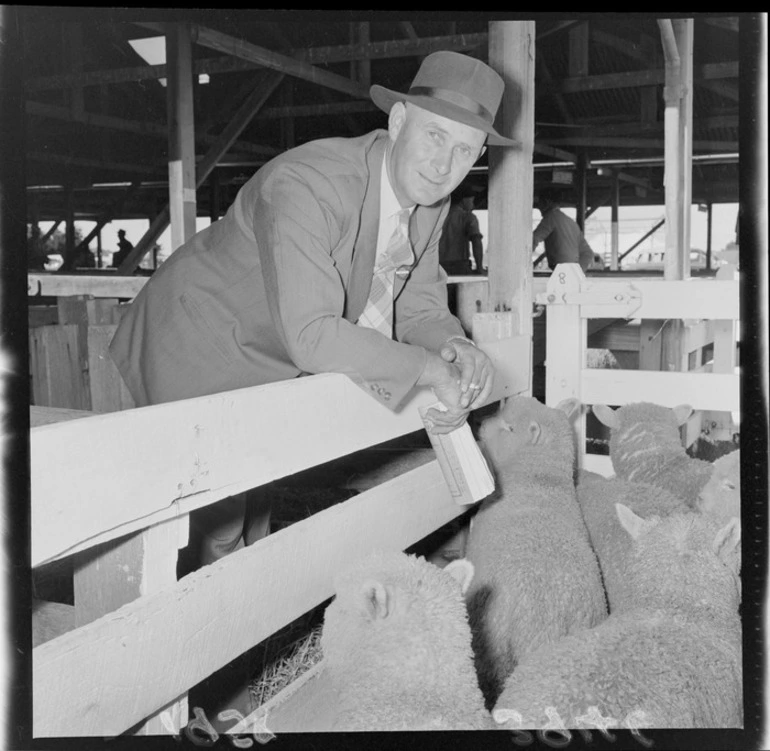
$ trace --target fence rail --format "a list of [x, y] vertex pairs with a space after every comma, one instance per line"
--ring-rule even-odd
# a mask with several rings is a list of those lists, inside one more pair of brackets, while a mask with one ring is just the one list
[[[547, 306], [546, 361], [546, 403], [553, 404], [567, 397], [577, 397], [585, 406], [600, 403], [617, 406], [632, 402], [648, 401], [671, 407], [689, 403], [697, 413], [720, 412], [740, 413], [740, 378], [736, 368], [737, 324], [740, 314], [738, 277], [679, 281], [626, 280], [603, 283], [585, 277], [577, 264], [563, 264], [555, 269], [545, 290], [536, 299]], [[587, 323], [588, 319], [617, 317], [641, 320], [642, 331], [650, 320], [659, 326], [650, 339], [660, 335], [665, 321], [680, 320], [694, 324], [683, 328], [679, 341], [678, 371], [606, 369], [587, 368]], [[609, 457], [586, 454], [586, 417], [585, 413], [576, 423], [580, 466], [609, 475], [612, 470]], [[713, 343], [714, 348], [712, 372], [706, 372], [700, 360], [688, 371], [690, 353]]]
[[[293, 525], [176, 582], [173, 578], [177, 549], [185, 544], [187, 512], [239, 492], [423, 428], [418, 409], [436, 401], [430, 390], [421, 390], [397, 413], [390, 412], [343, 375], [326, 374], [206, 397], [103, 414], [32, 408], [38, 425], [31, 430], [32, 560], [34, 566], [93, 549], [104, 569], [126, 567], [143, 581], [135, 599], [107, 613], [96, 612], [84, 624], [33, 649], [33, 735], [40, 737], [119, 734], [182, 699], [192, 686], [332, 595], [332, 575], [341, 565], [374, 548], [403, 550], [466, 511], [453, 497], [435, 460]], [[491, 401], [529, 389], [529, 338], [516, 337], [482, 345], [497, 367], [496, 385]], [[106, 565], [116, 551], [136, 546], [134, 562]], [[165, 714], [184, 725], [188, 716], [178, 708]], [[156, 722], [154, 732], [170, 732]]]

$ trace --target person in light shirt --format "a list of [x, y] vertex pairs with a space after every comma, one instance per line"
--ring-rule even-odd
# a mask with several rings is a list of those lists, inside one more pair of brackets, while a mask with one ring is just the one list
[[[488, 145], [514, 145], [492, 127], [505, 85], [499, 75], [483, 62], [455, 52], [435, 52], [424, 59], [408, 93], [401, 93], [376, 85], [371, 87], [372, 101], [388, 115], [387, 128], [352, 138], [329, 138], [302, 144], [269, 161], [242, 187], [227, 214], [178, 248], [149, 280], [124, 315], [111, 344], [111, 355], [138, 406], [205, 395], [323, 372], [343, 373], [389, 409], [396, 410], [415, 387], [431, 387], [446, 409], [428, 412], [429, 428], [438, 433], [452, 431], [491, 396], [494, 368], [485, 353], [464, 336], [460, 323], [447, 308], [446, 276], [438, 262], [438, 241], [449, 206], [448, 198]], [[247, 519], [245, 493], [191, 514], [192, 531], [201, 535], [200, 563], [209, 563], [268, 533], [270, 499], [255, 494]], [[393, 268], [391, 254], [409, 254]], [[385, 290], [385, 313], [375, 312]]]

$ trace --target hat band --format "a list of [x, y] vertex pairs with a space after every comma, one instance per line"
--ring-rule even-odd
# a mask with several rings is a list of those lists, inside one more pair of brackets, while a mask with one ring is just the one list
[[491, 112], [477, 102], [466, 96], [460, 93], [455, 91], [437, 87], [432, 87], [418, 86], [410, 88], [409, 95], [416, 96], [426, 96], [442, 100], [457, 105], [486, 120], [487, 122], [492, 123], [494, 119]]

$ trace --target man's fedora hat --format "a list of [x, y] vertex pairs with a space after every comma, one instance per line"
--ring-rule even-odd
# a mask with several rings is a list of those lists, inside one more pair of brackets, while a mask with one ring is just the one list
[[407, 93], [396, 92], [379, 85], [373, 85], [370, 89], [370, 95], [374, 103], [382, 110], [389, 113], [392, 105], [398, 102], [408, 102], [439, 115], [478, 129], [488, 134], [488, 143], [492, 145], [518, 146], [520, 142], [501, 136], [494, 128], [494, 120], [504, 91], [504, 81], [494, 70], [484, 63], [469, 56], [449, 51], [439, 51], [426, 56]]

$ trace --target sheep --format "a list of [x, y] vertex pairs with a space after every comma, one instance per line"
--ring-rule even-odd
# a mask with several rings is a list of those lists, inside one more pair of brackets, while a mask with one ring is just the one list
[[579, 629], [594, 625], [607, 616], [598, 562], [592, 550], [576, 498], [574, 479], [575, 441], [569, 419], [580, 402], [568, 399], [553, 409], [530, 397], [513, 397], [480, 425], [480, 446], [488, 457], [497, 482], [497, 490], [482, 502], [472, 521], [465, 554], [475, 567], [475, 576], [468, 594], [468, 607], [479, 681], [490, 708], [507, 677], [524, 654]]
[[336, 597], [325, 610], [321, 644], [335, 708], [331, 729], [339, 731], [384, 730], [453, 730], [494, 728], [491, 716], [485, 707], [474, 668], [466, 606], [463, 597], [473, 576], [473, 565], [465, 559], [454, 560], [442, 569], [417, 556], [382, 552], [374, 553], [345, 570], [335, 579]]
[[600, 719], [605, 727], [667, 728], [742, 727], [741, 627], [738, 612], [740, 593], [733, 554], [740, 541], [740, 522], [734, 518], [722, 528], [714, 519], [692, 511], [644, 520], [622, 504], [617, 504], [618, 519], [630, 536], [633, 553], [626, 570], [626, 581], [634, 596], [596, 627], [571, 635], [527, 655], [509, 678], [492, 715], [502, 728], [554, 726], [555, 721], [567, 728], [596, 727]]
[[724, 522], [733, 517], [740, 517], [740, 450], [737, 449], [718, 458], [712, 464], [713, 468], [710, 479], [702, 489], [696, 503], [696, 508], [703, 513], [710, 514]]
[[666, 489], [684, 499], [692, 509], [696, 506], [698, 495], [710, 478], [713, 465], [702, 460], [689, 457], [681, 442], [679, 428], [688, 418], [692, 412], [691, 405], [681, 405], [671, 408], [647, 402], [638, 402], [624, 405], [616, 410], [601, 404], [593, 405], [593, 411], [599, 421], [610, 428], [610, 454], [615, 474], [625, 479], [640, 482], [646, 482]]
[[616, 502], [622, 503], [644, 519], [654, 515], [667, 516], [676, 513], [683, 513], [691, 510], [683, 500], [664, 489], [645, 483], [635, 483], [616, 477], [607, 478], [591, 472], [580, 471], [577, 487], [577, 496], [591, 544], [599, 562], [610, 614], [623, 602], [626, 592], [624, 571], [629, 554], [628, 535], [620, 523], [615, 506]]

